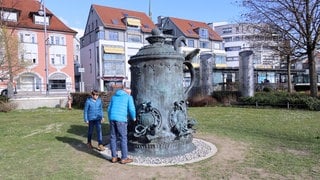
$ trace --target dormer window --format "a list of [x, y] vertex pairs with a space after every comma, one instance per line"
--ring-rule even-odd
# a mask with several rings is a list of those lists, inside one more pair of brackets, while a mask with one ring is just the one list
[[209, 37], [208, 29], [202, 28], [199, 29], [199, 34], [200, 38], [204, 39], [208, 39]]
[[3, 11], [1, 9], [0, 14], [1, 21], [2, 20], [4, 21], [17, 22], [18, 18], [18, 14], [17, 12]]
[[131, 17], [127, 17], [124, 19], [127, 26], [140, 27], [141, 25], [141, 20], [136, 18]]
[[39, 16], [41, 15], [34, 14], [34, 23], [40, 25], [44, 25], [46, 21], [46, 25], [49, 26], [50, 22], [48, 21], [50, 20], [49, 16], [46, 16], [44, 19], [44, 16]]

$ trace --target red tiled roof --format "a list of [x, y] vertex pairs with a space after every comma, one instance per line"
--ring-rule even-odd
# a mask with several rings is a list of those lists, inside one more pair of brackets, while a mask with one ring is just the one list
[[128, 17], [132, 17], [140, 19], [141, 23], [141, 30], [144, 32], [151, 32], [151, 30], [156, 27], [155, 26], [151, 19], [145, 13], [141, 12], [134, 11], [109, 7], [92, 4], [92, 8], [95, 9], [102, 22], [104, 23], [104, 26], [108, 28], [121, 29], [125, 30], [126, 29], [126, 25], [123, 20], [126, 16]]
[[[7, 10], [12, 10], [17, 11], [19, 12], [18, 23], [8, 23], [8, 26], [12, 26], [11, 27], [15, 26], [20, 28], [37, 29], [44, 29], [43, 25], [34, 24], [32, 14], [37, 14], [39, 9], [40, 9], [40, 2], [37, 0], [2, 0], [0, 4], [1, 8], [3, 8]], [[57, 31], [73, 33], [77, 33], [77, 32], [67, 26], [60, 20], [49, 10], [46, 7], [46, 13], [49, 18], [50, 16], [50, 23], [47, 27], [47, 30], [52, 31]]]
[[209, 39], [212, 40], [218, 41], [222, 41], [222, 39], [220, 35], [216, 32], [208, 25], [206, 23], [197, 21], [182, 19], [171, 17], [168, 18], [181, 30], [185, 37], [195, 38], [199, 38], [199, 36], [197, 32], [196, 33], [197, 29], [202, 28], [208, 29], [209, 35]]

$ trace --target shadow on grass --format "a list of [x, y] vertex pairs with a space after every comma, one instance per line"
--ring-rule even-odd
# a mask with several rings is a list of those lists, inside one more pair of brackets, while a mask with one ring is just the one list
[[75, 138], [65, 137], [56, 137], [57, 140], [62, 142], [65, 143], [69, 144], [70, 146], [79, 151], [87, 153], [103, 159], [106, 159], [102, 156], [101, 155], [96, 148], [94, 149], [89, 149], [85, 143], [84, 143], [80, 140]]
[[66, 131], [69, 133], [83, 137], [86, 137], [87, 136], [88, 126], [85, 124], [81, 125], [71, 125], [69, 129]]
[[[94, 149], [90, 149], [88, 148], [86, 143], [82, 142], [84, 141], [79, 139], [63, 136], [65, 137], [56, 137], [57, 140], [68, 144], [75, 149], [79, 151], [87, 153], [103, 159], [105, 159], [99, 152], [99, 151], [95, 146]], [[76, 135], [81, 137], [85, 137], [86, 139], [88, 128], [88, 126], [84, 123], [80, 125], [71, 125], [70, 127], [67, 131], [68, 133]], [[109, 142], [109, 136], [105, 136], [105, 134], [109, 133], [109, 125], [105, 123], [102, 124], [103, 140], [104, 144], [108, 144], [107, 139]], [[97, 136], [96, 135], [95, 128], [94, 130], [92, 140], [95, 140]]]
[[[69, 133], [77, 135], [82, 137], [86, 137], [87, 136], [88, 126], [84, 124], [85, 125], [71, 125], [69, 129], [66, 131]], [[103, 123], [102, 126], [102, 130], [103, 136], [109, 135], [109, 124], [107, 124]], [[96, 137], [95, 131], [96, 131], [94, 128], [93, 137]]]

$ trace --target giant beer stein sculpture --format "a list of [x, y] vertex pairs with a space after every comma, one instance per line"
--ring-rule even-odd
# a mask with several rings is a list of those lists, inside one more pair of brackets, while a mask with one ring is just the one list
[[[146, 38], [150, 44], [141, 48], [137, 54], [131, 57], [129, 61], [131, 72], [131, 84], [132, 94], [135, 102], [137, 113], [137, 122], [129, 124], [129, 140], [128, 142], [129, 152], [136, 154], [141, 154], [147, 156], [171, 156], [183, 154], [190, 152], [195, 148], [192, 142], [192, 136], [193, 130], [192, 126], [196, 123], [194, 119], [188, 118], [186, 104], [187, 94], [194, 83], [194, 70], [191, 63], [184, 58], [173, 46], [165, 43], [165, 38], [158, 29], [152, 29], [152, 36]], [[183, 74], [184, 68], [191, 72], [191, 82], [189, 87], [185, 88], [183, 85]], [[182, 38], [177, 38], [178, 41]]]

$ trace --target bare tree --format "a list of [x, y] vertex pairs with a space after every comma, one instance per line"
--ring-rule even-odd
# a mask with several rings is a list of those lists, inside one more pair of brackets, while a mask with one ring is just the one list
[[294, 47], [290, 51], [286, 50], [289, 59], [291, 54], [296, 57], [301, 58], [307, 57], [308, 61], [310, 80], [310, 92], [312, 97], [317, 97], [318, 91], [317, 83], [316, 58], [315, 59], [317, 45], [318, 45], [320, 37], [320, 0], [240, 0], [241, 4], [246, 8], [247, 12], [243, 14], [247, 21], [251, 23], [266, 24], [273, 28], [290, 42], [290, 47]]
[[[23, 54], [23, 48], [19, 47], [22, 45], [19, 42], [19, 40], [15, 30], [18, 25], [17, 23], [12, 23], [14, 22], [7, 21], [8, 16], [7, 18], [0, 10], [0, 79], [4, 79], [8, 80], [7, 91], [8, 89], [8, 96], [9, 98], [13, 96], [14, 92], [14, 78], [21, 72], [27, 68], [29, 64], [31, 63], [20, 58]], [[0, 7], [2, 7], [2, 1], [0, 1]]]

